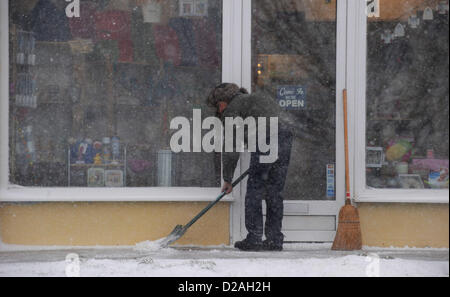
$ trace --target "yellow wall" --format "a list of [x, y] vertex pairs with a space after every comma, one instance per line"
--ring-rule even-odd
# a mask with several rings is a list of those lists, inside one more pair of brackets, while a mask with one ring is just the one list
[[[79, 246], [100, 245], [133, 245], [139, 242], [158, 239], [167, 236], [177, 224], [185, 224], [197, 214], [207, 204], [198, 202], [181, 202], [117, 203], [109, 202], [107, 203], [48, 203], [26, 204], [1, 204], [0, 209], [0, 236], [3, 242], [8, 244], [29, 245], [75, 245]], [[177, 243], [184, 245], [190, 244], [207, 245], [229, 244], [229, 203], [219, 203], [191, 227], [188, 231]]]
[[[72, 245], [81, 246], [104, 245], [133, 245], [139, 242], [158, 239], [168, 235], [177, 224], [185, 224], [207, 204], [198, 202], [139, 202], [75, 203], [62, 203], [0, 204], [0, 236], [4, 243], [23, 245]], [[358, 207], [360, 215], [363, 245], [379, 247], [449, 247], [449, 204], [426, 204], [360, 203]], [[219, 203], [195, 224], [188, 231], [177, 243], [183, 245], [191, 244], [200, 245], [212, 245], [229, 244], [230, 230], [229, 203]]]
[[381, 247], [403, 247], [407, 246], [412, 247], [422, 247], [449, 248], [449, 208], [448, 204], [402, 204], [388, 203], [384, 204], [380, 203], [361, 203], [358, 206], [360, 216], [363, 245]]

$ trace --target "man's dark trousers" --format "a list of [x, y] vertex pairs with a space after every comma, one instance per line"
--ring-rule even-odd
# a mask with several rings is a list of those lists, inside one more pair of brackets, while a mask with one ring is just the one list
[[262, 200], [265, 199], [267, 208], [266, 214], [265, 231], [266, 239], [273, 241], [276, 244], [282, 244], [284, 236], [281, 231], [283, 215], [283, 198], [281, 194], [285, 184], [290, 158], [293, 137], [291, 132], [284, 129], [280, 128], [278, 138], [279, 149], [277, 162], [271, 163], [260, 163], [260, 156], [264, 154], [258, 151], [251, 154], [250, 170], [245, 201], [245, 224], [248, 232], [247, 239], [253, 242], [261, 242], [263, 233], [263, 225]]

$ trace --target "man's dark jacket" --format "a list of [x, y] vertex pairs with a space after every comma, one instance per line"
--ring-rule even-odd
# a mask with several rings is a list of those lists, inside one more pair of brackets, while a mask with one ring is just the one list
[[[222, 120], [225, 126], [225, 118], [229, 117], [234, 119], [235, 118], [240, 117], [244, 120], [249, 117], [253, 117], [256, 122], [256, 126], [255, 137], [258, 138], [258, 117], [266, 117], [267, 136], [269, 132], [269, 119], [272, 117], [278, 117], [278, 125], [279, 129], [284, 129], [288, 127], [287, 118], [285, 114], [274, 99], [261, 93], [245, 94], [241, 93], [233, 98], [225, 110], [222, 115]], [[235, 148], [233, 152], [225, 152], [225, 147], [223, 153], [223, 177], [225, 182], [231, 183], [233, 178], [235, 168], [239, 159], [239, 152], [236, 152]], [[247, 129], [245, 129], [245, 144], [247, 144]], [[276, 135], [271, 135], [271, 137], [279, 137]], [[237, 133], [233, 133], [234, 139]]]

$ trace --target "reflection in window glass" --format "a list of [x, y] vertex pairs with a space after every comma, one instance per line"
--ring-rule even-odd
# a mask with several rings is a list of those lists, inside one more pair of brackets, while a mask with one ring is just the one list
[[288, 200], [335, 200], [335, 171], [336, 83], [336, 1], [324, 1], [284, 0], [280, 1], [254, 0], [252, 4], [252, 92], [263, 92], [272, 97], [286, 112], [295, 132], [288, 174], [284, 191], [284, 198]]
[[173, 130], [169, 129], [170, 119], [179, 116], [192, 118], [194, 108], [202, 109], [202, 117], [211, 116], [213, 111], [207, 109], [204, 102], [209, 90], [221, 80], [222, 0], [169, 1], [149, 0], [81, 0], [80, 17], [69, 18], [66, 14], [68, 2], [49, 0], [13, 0], [10, 4], [10, 182], [24, 186], [135, 187], [170, 186], [215, 187], [220, 186], [220, 155], [203, 153], [171, 153], [169, 143]]
[[367, 104], [367, 152], [366, 156], [367, 178], [367, 185], [376, 188], [448, 188], [449, 178], [448, 168], [449, 146], [449, 46], [448, 1], [425, 1], [397, 0], [395, 1], [380, 1], [380, 17], [368, 17]]

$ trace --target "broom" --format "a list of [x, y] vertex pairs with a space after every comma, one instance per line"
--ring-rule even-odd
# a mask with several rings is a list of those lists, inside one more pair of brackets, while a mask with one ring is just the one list
[[347, 103], [347, 91], [345, 88], [343, 92], [344, 112], [344, 126], [345, 148], [345, 173], [346, 195], [345, 205], [341, 209], [339, 213], [339, 219], [337, 233], [331, 249], [334, 250], [360, 250], [362, 247], [362, 243], [360, 223], [358, 210], [351, 204], [349, 169], [348, 135]]

